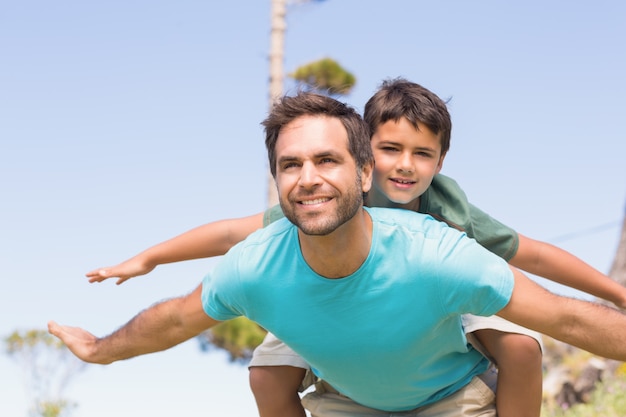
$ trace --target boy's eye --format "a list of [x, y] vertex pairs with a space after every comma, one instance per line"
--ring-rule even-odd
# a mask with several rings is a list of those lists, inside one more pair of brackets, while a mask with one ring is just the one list
[[382, 147], [382, 150], [389, 152], [397, 152], [398, 150], [397, 148], [389, 146], [384, 146], [386, 147]]

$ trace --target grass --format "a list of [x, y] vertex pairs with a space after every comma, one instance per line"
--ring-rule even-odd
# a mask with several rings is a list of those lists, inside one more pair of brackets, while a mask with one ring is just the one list
[[607, 380], [598, 384], [597, 388], [592, 394], [589, 402], [585, 404], [577, 404], [568, 409], [564, 409], [553, 401], [544, 403], [542, 410], [542, 417], [622, 417], [626, 416], [626, 376], [620, 375]]

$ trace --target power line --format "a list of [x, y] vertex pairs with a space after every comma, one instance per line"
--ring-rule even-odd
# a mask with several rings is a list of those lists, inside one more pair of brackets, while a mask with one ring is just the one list
[[621, 225], [621, 221], [618, 220], [599, 225], [586, 229], [558, 236], [548, 240], [550, 242], [554, 243], [558, 243], [586, 236], [604, 231]]

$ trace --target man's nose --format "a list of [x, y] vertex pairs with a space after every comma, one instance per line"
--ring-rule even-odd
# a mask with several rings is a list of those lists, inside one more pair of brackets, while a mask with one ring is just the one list
[[305, 187], [309, 187], [320, 184], [321, 179], [319, 173], [319, 171], [314, 163], [308, 161], [303, 164], [300, 172], [299, 185]]

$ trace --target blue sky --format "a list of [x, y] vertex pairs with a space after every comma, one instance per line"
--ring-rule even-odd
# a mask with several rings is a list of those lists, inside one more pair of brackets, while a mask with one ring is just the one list
[[[98, 335], [109, 333], [151, 303], [192, 290], [215, 260], [202, 260], [160, 267], [151, 274], [116, 287], [112, 282], [89, 285], [83, 275], [91, 269], [119, 262], [152, 245], [205, 222], [257, 213], [266, 207], [266, 160], [260, 123], [267, 111], [268, 62], [270, 1], [227, 2], [179, 1], [33, 2], [4, 3], [0, 19], [0, 207], [0, 269], [4, 290], [0, 292], [0, 336], [18, 329], [44, 328], [49, 319], [86, 328]], [[625, 4], [619, 1], [573, 2], [510, 2], [329, 0], [288, 6], [285, 70], [328, 56], [335, 59], [357, 76], [357, 86], [346, 100], [360, 110], [384, 78], [402, 76], [422, 84], [448, 101], [453, 121], [452, 144], [442, 172], [456, 179], [477, 206], [526, 235], [557, 244], [607, 273], [615, 251], [626, 202], [626, 142], [622, 128], [626, 107]], [[173, 350], [107, 366], [90, 366], [67, 388], [66, 395], [78, 403], [74, 417], [130, 416], [148, 412], [153, 416], [256, 415], [245, 367], [229, 364], [221, 353], [201, 354], [193, 340]], [[27, 407], [20, 368], [4, 355], [0, 356], [0, 387], [3, 415], [25, 416]]]

